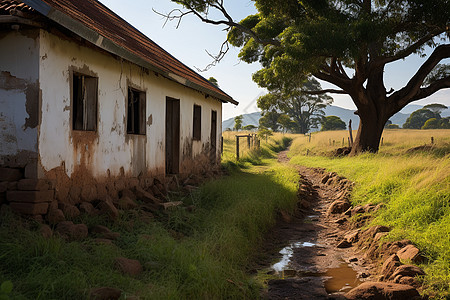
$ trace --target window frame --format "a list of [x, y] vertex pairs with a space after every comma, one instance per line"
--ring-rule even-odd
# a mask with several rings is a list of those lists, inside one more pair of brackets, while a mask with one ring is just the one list
[[201, 139], [201, 126], [202, 108], [200, 105], [194, 104], [193, 109], [193, 140], [196, 141], [200, 141]]
[[[126, 105], [126, 133], [130, 135], [146, 135], [146, 92], [131, 86], [128, 86], [127, 92]], [[130, 102], [130, 95], [133, 99], [133, 102]], [[130, 114], [131, 116], [131, 123], [130, 120]], [[131, 108], [129, 107], [131, 103]]]
[[[72, 85], [71, 94], [71, 122], [72, 130], [77, 131], [96, 132], [98, 128], [98, 115], [99, 111], [98, 106], [98, 77], [79, 72], [72, 71], [71, 74], [71, 81]], [[82, 93], [88, 94], [87, 99]]]

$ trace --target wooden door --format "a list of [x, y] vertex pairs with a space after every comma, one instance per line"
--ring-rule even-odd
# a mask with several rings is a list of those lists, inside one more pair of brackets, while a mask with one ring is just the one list
[[180, 100], [167, 97], [166, 100], [166, 157], [165, 156], [166, 164], [166, 174], [179, 174], [180, 136]]
[[214, 163], [216, 159], [217, 147], [217, 113], [216, 111], [212, 111], [211, 114], [211, 124], [210, 143], [211, 147], [210, 151], [211, 155], [211, 159]]

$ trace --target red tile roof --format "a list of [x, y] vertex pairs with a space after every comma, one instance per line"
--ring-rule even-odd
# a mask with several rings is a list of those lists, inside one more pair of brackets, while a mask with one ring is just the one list
[[[98, 1], [94, 0], [23, 0], [23, 2], [15, 0], [0, 0], [0, 15], [3, 7], [11, 9], [17, 8], [30, 10], [34, 9], [72, 31], [106, 50], [150, 69], [172, 80], [194, 89], [205, 93], [222, 101], [238, 104], [233, 98], [172, 56], [146, 36]], [[24, 7], [23, 3], [29, 5]]]

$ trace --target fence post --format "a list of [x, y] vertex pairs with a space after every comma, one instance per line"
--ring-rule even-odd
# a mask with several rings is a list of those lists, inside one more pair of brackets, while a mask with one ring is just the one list
[[247, 139], [248, 149], [252, 148], [251, 147], [250, 135], [247, 135]]
[[434, 143], [434, 137], [431, 137], [431, 145], [435, 144]]
[[224, 139], [222, 135], [221, 140], [221, 155], [223, 155], [223, 149]]
[[311, 133], [309, 133], [309, 142], [311, 142]]
[[239, 138], [240, 137], [236, 136], [236, 160], [239, 160]]
[[349, 126], [349, 137], [350, 135], [349, 142], [350, 140], [349, 144], [349, 147], [352, 147], [353, 145], [353, 141], [352, 128], [351, 123], [352, 125], [352, 120], [350, 120], [349, 123], [348, 128]]

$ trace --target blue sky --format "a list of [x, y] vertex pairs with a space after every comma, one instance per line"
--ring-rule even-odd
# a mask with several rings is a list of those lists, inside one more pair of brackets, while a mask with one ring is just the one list
[[[163, 26], [165, 21], [162, 17], [154, 13], [152, 9], [164, 13], [181, 7], [168, 0], [134, 0], [130, 1], [116, 0], [99, 0], [115, 12], [189, 67], [193, 68], [197, 67], [202, 69], [212, 61], [205, 50], [216, 55], [227, 36], [223, 27], [205, 24], [200, 21], [194, 16], [188, 16], [183, 19], [178, 29], [176, 27], [176, 22], [170, 22]], [[252, 74], [260, 68], [259, 63], [249, 64], [239, 61], [238, 57], [239, 49], [232, 47], [222, 62], [208, 71], [199, 73], [208, 79], [211, 75], [217, 79], [221, 88], [240, 103], [237, 107], [231, 104], [224, 104], [223, 109], [223, 120], [244, 113], [257, 112], [256, 99], [265, 91], [255, 84], [251, 78]], [[391, 64], [386, 68], [385, 79], [387, 91], [391, 88], [397, 89], [402, 87], [416, 71], [425, 58], [415, 56], [402, 61]], [[229, 0], [224, 2], [230, 14], [237, 21], [256, 12], [252, 1], [246, 0]], [[450, 106], [450, 89], [442, 90], [429, 98], [412, 103], [422, 105], [435, 102]], [[354, 108], [354, 104], [347, 95], [331, 95], [334, 99], [334, 105], [346, 108]], [[322, 87], [329, 88], [334, 86], [323, 82]]]

